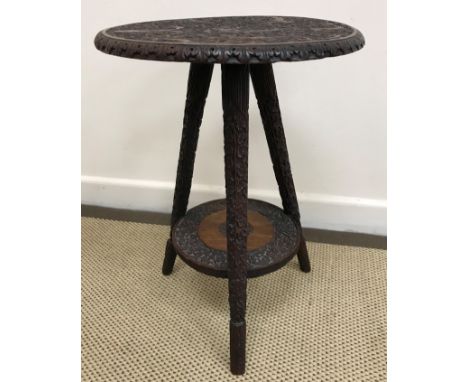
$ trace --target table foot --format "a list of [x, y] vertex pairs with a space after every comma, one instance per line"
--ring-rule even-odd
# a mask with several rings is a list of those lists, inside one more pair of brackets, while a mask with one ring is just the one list
[[237, 322], [233, 322], [231, 319], [230, 324], [230, 368], [232, 373], [236, 375], [241, 375], [245, 373], [245, 359], [246, 351], [245, 353], [246, 341], [246, 325], [244, 320]]
[[303, 236], [302, 235], [297, 255], [298, 257], [300, 269], [304, 272], [307, 273], [311, 271], [311, 268], [309, 259], [308, 252], [305, 241]]
[[171, 240], [169, 239], [166, 244], [165, 255], [162, 269], [162, 273], [165, 275], [170, 275], [172, 272], [176, 258], [177, 254], [174, 248]]

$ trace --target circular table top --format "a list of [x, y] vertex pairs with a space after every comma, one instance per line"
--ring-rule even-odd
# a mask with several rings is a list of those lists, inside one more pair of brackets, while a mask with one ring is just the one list
[[301, 17], [271, 16], [237, 16], [233, 17], [217, 17], [154, 21], [123, 25], [106, 29], [98, 33], [95, 39], [97, 49], [112, 55], [138, 59], [203, 63], [247, 64], [262, 63], [271, 63], [281, 61], [301, 61], [349, 54], [362, 48], [365, 42], [363, 35], [356, 28], [337, 22]]

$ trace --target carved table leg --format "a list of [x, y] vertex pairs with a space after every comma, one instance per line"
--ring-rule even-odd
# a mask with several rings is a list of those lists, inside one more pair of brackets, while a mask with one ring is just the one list
[[246, 325], [245, 320], [247, 273], [247, 209], [248, 187], [248, 116], [249, 94], [249, 65], [235, 65], [222, 65], [222, 94], [224, 117], [225, 174], [227, 217], [226, 225], [227, 239], [228, 263], [229, 300], [230, 308], [230, 345], [231, 373], [239, 375], [245, 372]]
[[[261, 115], [272, 161], [275, 175], [278, 184], [284, 211], [300, 226], [300, 214], [292, 175], [289, 160], [285, 136], [283, 128], [275, 82], [274, 77], [273, 69], [271, 64], [259, 64], [249, 66], [253, 85]], [[302, 271], [306, 272], [310, 272], [310, 264], [306, 245], [303, 237], [302, 237], [298, 253], [299, 264]]]
[[[189, 74], [183, 126], [178, 165], [171, 220], [171, 232], [174, 225], [179, 219], [185, 215], [187, 208], [192, 181], [194, 163], [200, 127], [203, 115], [205, 103], [209, 88], [213, 70], [213, 64], [191, 64]], [[166, 275], [171, 274], [176, 257], [176, 253], [171, 241], [169, 238], [166, 245], [165, 256], [162, 271]]]

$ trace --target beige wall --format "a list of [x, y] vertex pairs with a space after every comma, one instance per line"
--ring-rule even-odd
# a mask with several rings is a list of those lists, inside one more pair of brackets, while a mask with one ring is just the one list
[[[259, 14], [292, 15], [329, 19], [350, 24], [361, 30], [365, 36], [367, 44], [362, 51], [342, 57], [298, 63], [279, 63], [274, 66], [291, 162], [300, 204], [304, 226], [382, 234], [386, 232], [386, 3], [379, 0], [276, 1], [268, 0], [222, 2], [211, 0], [184, 1], [116, 0], [83, 0], [82, 59], [83, 82], [82, 125], [82, 202], [90, 204], [168, 212], [171, 207], [183, 113], [188, 64], [131, 60], [102, 54], [94, 48], [93, 38], [98, 31], [109, 26], [138, 21], [204, 16]], [[201, 131], [191, 205], [223, 195], [224, 179], [223, 171], [222, 120], [220, 85], [220, 68], [216, 65]], [[249, 196], [280, 203], [259, 115], [252, 91], [250, 110], [250, 125]]]

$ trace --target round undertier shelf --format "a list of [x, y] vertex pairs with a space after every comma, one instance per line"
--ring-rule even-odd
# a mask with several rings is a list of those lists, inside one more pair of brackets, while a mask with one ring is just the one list
[[[177, 252], [186, 263], [200, 272], [219, 277], [227, 277], [226, 199], [222, 199], [205, 203], [193, 208], [174, 226], [172, 234], [172, 242]], [[297, 253], [301, 236], [300, 230], [293, 220], [279, 208], [271, 204], [261, 201], [248, 199], [248, 223], [247, 256], [248, 277], [256, 277], [276, 270], [283, 266]]]

